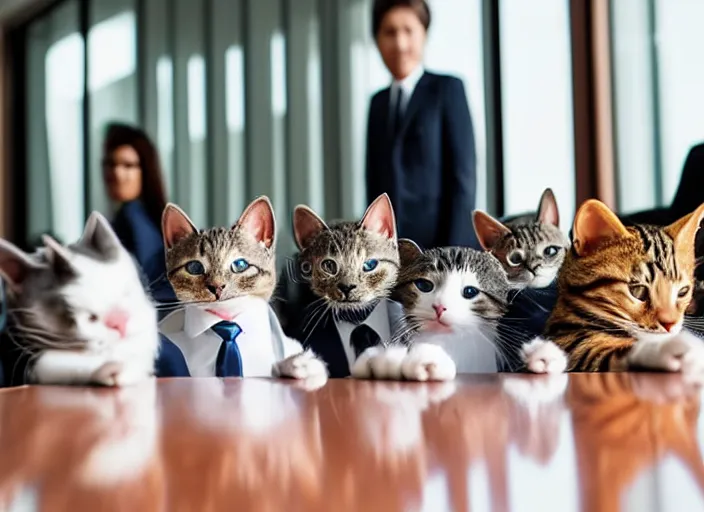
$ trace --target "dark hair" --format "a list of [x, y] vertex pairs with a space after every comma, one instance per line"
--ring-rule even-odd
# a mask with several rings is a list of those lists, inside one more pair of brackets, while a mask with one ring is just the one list
[[372, 16], [372, 36], [376, 39], [383, 20], [387, 13], [393, 9], [399, 7], [403, 7], [412, 9], [424, 27], [426, 31], [430, 28], [431, 16], [430, 7], [425, 0], [375, 0], [373, 5]]
[[107, 158], [118, 148], [122, 146], [130, 146], [137, 152], [142, 176], [142, 187], [140, 198], [148, 215], [161, 232], [161, 217], [166, 205], [166, 196], [163, 176], [157, 149], [144, 131], [136, 127], [120, 123], [110, 123], [107, 127], [104, 142], [103, 153]]

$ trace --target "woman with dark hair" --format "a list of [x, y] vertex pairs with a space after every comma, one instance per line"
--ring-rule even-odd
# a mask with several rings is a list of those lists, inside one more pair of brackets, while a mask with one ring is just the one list
[[425, 0], [375, 0], [372, 9], [372, 33], [383, 61], [391, 76], [391, 84], [374, 95], [369, 109], [366, 156], [366, 185], [368, 201], [387, 192], [395, 210], [399, 237], [410, 238], [425, 248], [444, 246], [478, 246], [470, 218], [475, 205], [476, 171], [474, 132], [463, 82], [457, 77], [425, 71], [423, 60], [426, 38], [431, 22], [430, 8]]
[[104, 142], [102, 166], [107, 193], [111, 199], [120, 205], [112, 223], [117, 236], [128, 251], [133, 254], [149, 282], [152, 290], [159, 289], [166, 285], [164, 249], [161, 228], [161, 216], [166, 204], [165, 188], [157, 149], [142, 129], [119, 123], [113, 123], [108, 126]]

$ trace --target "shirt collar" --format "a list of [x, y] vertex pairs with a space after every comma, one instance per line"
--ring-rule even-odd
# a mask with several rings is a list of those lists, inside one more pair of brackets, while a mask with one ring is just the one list
[[268, 303], [262, 299], [251, 297], [240, 297], [229, 301], [216, 302], [211, 305], [186, 306], [183, 315], [183, 332], [191, 339], [197, 338], [216, 324], [222, 321], [231, 321], [237, 323], [241, 326], [250, 321], [252, 316], [258, 318], [262, 313], [268, 317]]
[[410, 97], [425, 71], [423, 64], [417, 66], [415, 70], [402, 80], [393, 80], [392, 85], [392, 90], [397, 94], [399, 87], [403, 89], [405, 98], [409, 98]]

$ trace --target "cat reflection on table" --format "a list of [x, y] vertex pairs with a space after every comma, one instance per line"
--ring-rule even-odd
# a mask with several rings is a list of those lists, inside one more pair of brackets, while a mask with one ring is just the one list
[[231, 228], [213, 228], [199, 231], [185, 213], [175, 205], [169, 204], [164, 211], [162, 223], [166, 254], [167, 275], [182, 308], [160, 320], [159, 330], [162, 335], [162, 348], [157, 365], [160, 377], [192, 376], [196, 377], [261, 376], [276, 376], [325, 381], [328, 372], [323, 362], [310, 350], [304, 350], [297, 341], [284, 335], [277, 318], [268, 303], [276, 283], [275, 252], [276, 229], [273, 209], [267, 197], [260, 197], [251, 203]]

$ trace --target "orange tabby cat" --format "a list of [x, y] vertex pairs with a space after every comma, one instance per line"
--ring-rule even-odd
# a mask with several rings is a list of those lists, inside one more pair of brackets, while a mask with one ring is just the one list
[[626, 227], [602, 202], [588, 199], [579, 209], [574, 220], [573, 243], [558, 277], [559, 297], [544, 332], [544, 339], [538, 338], [524, 347], [524, 356], [528, 369], [538, 373], [567, 371], [621, 371], [633, 368], [645, 368], [679, 372], [698, 377], [704, 375], [704, 342], [682, 328], [685, 312], [692, 297], [695, 264], [694, 241], [700, 222], [704, 216], [704, 205], [667, 227], [640, 226]]

